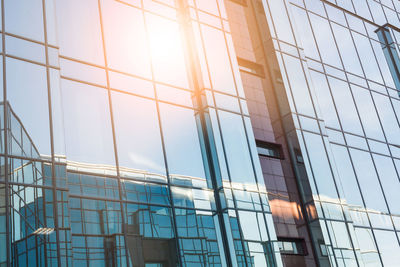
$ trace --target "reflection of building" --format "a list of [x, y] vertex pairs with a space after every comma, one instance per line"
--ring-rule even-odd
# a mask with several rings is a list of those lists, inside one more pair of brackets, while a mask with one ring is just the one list
[[2, 85], [0, 126], [0, 266], [246, 266], [397, 266], [399, 261], [400, 219], [399, 197], [400, 157], [399, 43], [400, 5], [394, 0], [327, 1], [323, 0], [50, 0], [35, 1], [4, 1], [2, 13]]

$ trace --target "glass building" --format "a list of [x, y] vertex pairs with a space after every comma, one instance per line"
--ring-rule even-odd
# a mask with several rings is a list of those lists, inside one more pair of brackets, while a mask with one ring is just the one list
[[1, 0], [0, 78], [3, 89], [0, 100], [0, 266], [122, 266], [143, 267], [198, 266], [301, 266], [400, 266], [400, 1], [393, 0]]

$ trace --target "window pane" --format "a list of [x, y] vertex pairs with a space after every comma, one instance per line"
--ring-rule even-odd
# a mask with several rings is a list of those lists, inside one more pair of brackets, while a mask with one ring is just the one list
[[129, 7], [117, 1], [102, 1], [102, 13], [103, 17], [105, 41], [107, 56], [109, 67], [121, 71], [148, 78], [150, 78], [151, 74], [149, 54], [145, 30], [143, 14], [141, 10]]
[[195, 118], [194, 110], [174, 106], [166, 104], [160, 104], [161, 118], [166, 150], [169, 172], [170, 176], [190, 176], [198, 180], [193, 179], [189, 185], [195, 185], [200, 182], [201, 186], [205, 186], [204, 181], [205, 177], [204, 168]]
[[225, 146], [226, 155], [230, 172], [232, 182], [237, 183], [242, 183], [246, 185], [251, 186], [255, 184], [254, 171], [251, 162], [248, 145], [242, 119], [241, 116], [232, 113], [220, 111], [218, 112], [220, 120], [221, 128], [223, 139]]
[[15, 117], [19, 119], [20, 124], [25, 128], [26, 133], [32, 140], [32, 143], [37, 147], [39, 154], [51, 156], [50, 138], [49, 117], [46, 71], [44, 67], [23, 61], [7, 58], [7, 75], [6, 79], [7, 83], [7, 96], [10, 108], [14, 113]]
[[389, 207], [392, 214], [400, 214], [400, 184], [396, 170], [394, 166], [391, 158], [375, 154], [372, 155], [375, 161], [378, 173]]
[[370, 229], [356, 228], [355, 229], [355, 234], [357, 238], [360, 249], [361, 256], [364, 264], [369, 267], [382, 266], [380, 262], [380, 261], [377, 249], [375, 243], [374, 238]]
[[357, 182], [351, 162], [346, 148], [342, 146], [332, 144], [332, 150], [335, 160], [336, 165], [340, 178], [341, 184], [342, 184], [346, 200], [347, 203], [351, 205], [363, 206], [362, 198], [361, 197]]
[[396, 237], [395, 232], [393, 232], [377, 230], [378, 231], [374, 231], [380, 254], [381, 254], [382, 259], [384, 266], [396, 266], [399, 264], [400, 260], [400, 247]]
[[319, 195], [320, 198], [332, 201], [337, 201], [338, 199], [336, 189], [326, 153], [325, 148], [320, 135], [313, 134], [306, 132], [304, 134], [306, 146], [308, 151], [313, 172], [316, 184], [317, 184]]
[[347, 83], [338, 79], [329, 78], [329, 83], [331, 87], [332, 94], [334, 98], [338, 113], [342, 124], [343, 130], [350, 132], [359, 134], [363, 135], [361, 126], [351, 93], [349, 87]]
[[157, 116], [156, 105], [154, 101], [121, 93], [112, 92], [112, 100], [114, 113], [115, 126], [119, 163], [120, 167], [126, 167], [131, 169], [135, 169], [139, 173], [147, 172], [165, 175], [165, 168], [158, 120]]
[[310, 14], [310, 20], [313, 27], [314, 32], [321, 55], [322, 59], [324, 63], [332, 65], [339, 68], [342, 68], [342, 66], [332, 33], [327, 20], [315, 15]]
[[335, 35], [336, 40], [341, 40], [337, 42], [340, 53], [342, 57], [343, 63], [346, 71], [357, 74], [357, 75], [364, 76], [360, 65], [360, 61], [358, 60], [358, 56], [354, 47], [353, 41], [350, 34], [349, 30], [346, 28], [333, 23], [332, 25], [333, 31]]
[[367, 209], [368, 208], [377, 211], [387, 212], [387, 209], [378, 180], [371, 157], [369, 153], [354, 149], [350, 149], [350, 152], [361, 190], [363, 194]]
[[99, 164], [108, 164], [115, 165], [112, 134], [107, 91], [103, 89], [83, 84], [62, 79], [61, 83], [62, 88], [64, 115], [65, 133], [67, 159], [71, 161]]
[[98, 0], [87, 0], [83, 1], [79, 0], [70, 0], [66, 1], [62, 0], [56, 0], [56, 12], [60, 50], [60, 54], [66, 56], [92, 63], [102, 65], [104, 65], [104, 56], [101, 36], [100, 21], [98, 4]]
[[385, 132], [388, 142], [394, 144], [400, 145], [400, 141], [399, 138], [400, 134], [400, 130], [395, 114], [388, 97], [384, 96], [380, 94], [373, 93], [373, 97], [375, 101], [376, 107], [378, 111], [378, 114], [381, 120], [383, 128]]
[[313, 104], [312, 104], [305, 75], [299, 60], [291, 56], [284, 55], [285, 66], [289, 80], [290, 86], [296, 105], [297, 112], [303, 114], [315, 117], [315, 115], [313, 108]]
[[4, 2], [5, 12], [5, 23], [7, 32], [22, 36], [36, 40], [44, 42], [43, 12], [42, 4], [42, 0], [21, 0], [17, 1], [13, 0], [8, 0]]
[[203, 33], [204, 42], [208, 64], [209, 70], [210, 71], [213, 89], [231, 94], [235, 94], [235, 85], [231, 68], [229, 58], [224, 37], [223, 32], [213, 28], [201, 25], [202, 35]]
[[356, 104], [358, 108], [361, 120], [363, 124], [365, 132], [367, 137], [369, 137], [380, 140], [384, 140], [382, 129], [376, 112], [374, 104], [370, 95], [369, 91], [360, 87], [351, 84], [351, 88], [353, 92]]
[[158, 81], [165, 82], [179, 87], [188, 88], [188, 83], [184, 55], [183, 42], [181, 36], [179, 25], [175, 22], [153, 15], [146, 15], [146, 19], [148, 30], [155, 78]]

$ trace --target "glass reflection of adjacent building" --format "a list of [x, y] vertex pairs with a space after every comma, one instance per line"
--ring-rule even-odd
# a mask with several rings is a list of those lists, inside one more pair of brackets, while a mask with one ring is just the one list
[[261, 170], [225, 9], [223, 1], [189, 1], [159, 0], [132, 1], [100, 0], [60, 0], [6, 1], [2, 5], [2, 32], [1, 60], [3, 91], [0, 99], [7, 104], [0, 118], [2, 125], [0, 217], [0, 266], [282, 266], [280, 255], [263, 176]]

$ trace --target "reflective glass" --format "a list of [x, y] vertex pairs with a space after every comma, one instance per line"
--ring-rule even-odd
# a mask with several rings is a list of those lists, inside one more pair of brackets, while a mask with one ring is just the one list
[[5, 23], [7, 32], [22, 36], [33, 39], [39, 41], [44, 42], [43, 15], [42, 0], [22, 0], [16, 1], [12, 0], [4, 1], [5, 15]]
[[46, 75], [46, 71], [44, 67], [34, 64], [10, 58], [7, 58], [6, 64], [7, 68], [6, 76], [7, 90], [7, 96], [10, 112], [15, 116], [15, 122], [19, 122], [20, 126], [26, 130], [23, 131], [26, 136], [25, 140], [30, 140], [40, 155], [51, 155], [50, 138], [49, 107]]
[[107, 91], [101, 88], [87, 85], [80, 83], [62, 79], [61, 83], [63, 99], [64, 117], [66, 152], [68, 160], [79, 162], [90, 163], [101, 165], [102, 164], [115, 165], [113, 143]]
[[189, 77], [186, 71], [183, 43], [179, 26], [177, 23], [154, 15], [146, 15], [146, 22], [150, 44], [149, 47], [151, 52], [154, 74], [156, 80], [162, 82], [185, 88], [189, 87], [187, 78]]
[[241, 183], [246, 186], [254, 186], [255, 182], [254, 171], [251, 162], [250, 153], [244, 128], [241, 116], [228, 112], [220, 111], [218, 113], [220, 120], [222, 135], [225, 146], [225, 150], [231, 177], [231, 181], [234, 183]]
[[354, 133], [362, 135], [363, 134], [357, 111], [353, 100], [349, 86], [346, 82], [333, 78], [328, 78], [330, 86], [331, 86], [331, 90], [340, 119], [342, 124], [343, 130]]
[[387, 212], [386, 204], [381, 191], [380, 186], [374, 167], [371, 157], [369, 153], [354, 149], [350, 149], [350, 152], [361, 190], [363, 194], [365, 202], [367, 208], [377, 211]]
[[379, 117], [381, 120], [383, 128], [387, 138], [388, 142], [393, 144], [400, 145], [400, 141], [398, 137], [400, 136], [400, 130], [398, 122], [391, 104], [388, 97], [376, 93], [372, 93], [378, 113]]
[[121, 93], [112, 92], [112, 102], [117, 144], [118, 157], [120, 167], [126, 167], [132, 169], [132, 176], [136, 171], [139, 176], [147, 172], [165, 175], [165, 169], [159, 125], [157, 114], [156, 105], [154, 101]]
[[386, 199], [391, 213], [396, 214], [400, 214], [400, 208], [398, 204], [400, 201], [400, 184], [398, 176], [395, 167], [391, 158], [384, 156], [374, 154], [373, 156], [381, 183], [383, 188]]
[[383, 132], [380, 126], [380, 122], [376, 112], [375, 107], [373, 102], [369, 91], [360, 87], [355, 85], [351, 85], [351, 89], [353, 93], [356, 105], [359, 111], [360, 116], [364, 129], [366, 136], [369, 137], [380, 140], [384, 140]]
[[313, 14], [310, 14], [310, 19], [314, 32], [317, 43], [321, 54], [322, 60], [324, 63], [332, 65], [339, 68], [342, 68], [342, 64], [341, 64], [337, 48], [336, 47], [329, 24], [327, 20]]
[[342, 146], [336, 145], [332, 145], [332, 149], [340, 179], [345, 195], [346, 202], [351, 205], [357, 205], [362, 207], [363, 203], [361, 195], [357, 184], [357, 180], [355, 176], [351, 161], [350, 160], [349, 155], [346, 148]]
[[69, 57], [100, 65], [104, 65], [104, 58], [100, 24], [99, 8], [97, 0], [89, 0], [85, 1], [75, 0], [66, 1], [62, 0], [56, 0], [57, 23], [59, 44], [60, 48], [60, 54]]
[[359, 228], [355, 228], [355, 234], [357, 238], [360, 249], [361, 256], [364, 264], [369, 267], [382, 266], [379, 257], [376, 245], [375, 244], [374, 237], [370, 229]]
[[315, 71], [311, 71], [310, 73], [318, 100], [319, 105], [322, 111], [325, 124], [329, 127], [334, 127], [332, 128], [340, 129], [339, 123], [334, 104], [332, 98], [328, 85], [326, 77], [321, 73]]
[[235, 85], [232, 71], [224, 37], [223, 32], [213, 28], [201, 24], [201, 30], [203, 35], [206, 54], [213, 89], [231, 94], [235, 94]]
[[146, 41], [146, 34], [143, 13], [139, 9], [127, 7], [127, 6], [117, 1], [107, 0], [102, 0], [102, 12], [104, 27], [105, 42], [108, 62], [110, 68], [124, 72], [149, 78], [151, 77], [150, 61], [148, 45]]
[[315, 183], [316, 183], [320, 198], [326, 200], [334, 201], [338, 201], [337, 193], [335, 189], [336, 187], [334, 183], [333, 178], [325, 150], [324, 144], [320, 136], [315, 134], [308, 133], [304, 133], [305, 141], [309, 155], [314, 176]]
[[285, 66], [289, 80], [291, 91], [293, 95], [296, 107], [298, 113], [308, 115], [314, 117], [314, 112], [309, 91], [308, 86], [304, 72], [302, 67], [298, 59], [290, 56], [284, 55]]
[[375, 229], [374, 233], [376, 237], [376, 241], [382, 258], [383, 265], [386, 266], [396, 266], [400, 261], [400, 247], [398, 241], [396, 237], [395, 232], [376, 230]]
[[161, 121], [164, 138], [169, 174], [173, 182], [179, 183], [181, 182], [191, 186], [197, 186], [206, 187], [204, 168], [195, 118], [195, 114], [194, 110], [174, 106], [167, 104], [160, 104]]
[[347, 28], [340, 26], [336, 24], [332, 24], [332, 28], [336, 39], [341, 41], [337, 43], [340, 52], [345, 69], [348, 71], [356, 74], [362, 76], [363, 74], [360, 64], [360, 61], [358, 60], [358, 56], [354, 47], [353, 41], [351, 37], [350, 32]]

